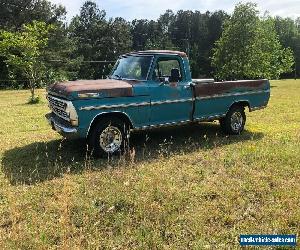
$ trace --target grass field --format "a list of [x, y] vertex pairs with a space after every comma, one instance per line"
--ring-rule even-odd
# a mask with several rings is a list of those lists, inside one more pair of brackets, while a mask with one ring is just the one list
[[209, 123], [141, 133], [132, 135], [132, 151], [129, 156], [120, 159], [104, 160], [93, 160], [86, 156], [84, 141], [66, 141], [50, 129], [44, 118], [48, 110], [43, 90], [38, 90], [43, 99], [42, 103], [35, 105], [26, 104], [29, 95], [29, 91], [0, 91], [0, 154], [1, 162], [0, 185], [0, 249], [45, 249], [49, 248], [72, 249], [201, 249], [205, 248], [226, 249], [239, 248], [238, 238], [240, 234], [255, 233], [300, 234], [300, 81], [285, 80], [272, 82], [271, 99], [267, 109], [247, 114], [246, 132], [239, 136], [224, 136], [220, 132], [218, 123]]

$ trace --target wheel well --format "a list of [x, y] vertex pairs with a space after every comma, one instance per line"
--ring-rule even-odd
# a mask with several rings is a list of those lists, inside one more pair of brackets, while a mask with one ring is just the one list
[[236, 106], [245, 107], [243, 108], [248, 107], [249, 111], [250, 109], [250, 105], [248, 101], [238, 101], [236, 102], [235, 102], [231, 105], [229, 109], [230, 109], [235, 106]]
[[133, 128], [133, 125], [129, 117], [125, 114], [121, 112], [113, 112], [109, 113], [106, 113], [98, 114], [92, 121], [89, 128], [87, 134], [87, 138], [94, 125], [98, 123], [101, 119], [111, 117], [117, 118], [123, 121], [127, 124], [128, 124], [130, 128]]

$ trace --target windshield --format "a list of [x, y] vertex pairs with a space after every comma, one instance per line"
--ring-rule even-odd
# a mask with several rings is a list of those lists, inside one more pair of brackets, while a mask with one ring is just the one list
[[143, 80], [147, 80], [147, 77], [152, 59], [152, 56], [124, 56], [119, 59], [116, 63], [114, 67], [110, 76], [110, 78], [119, 79]]

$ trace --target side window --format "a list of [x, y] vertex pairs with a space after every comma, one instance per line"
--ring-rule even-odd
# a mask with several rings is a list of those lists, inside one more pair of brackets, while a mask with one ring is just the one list
[[176, 59], [159, 59], [157, 62], [156, 66], [154, 71], [153, 80], [159, 81], [163, 81], [166, 79], [164, 78], [169, 78], [169, 81], [172, 82], [178, 82], [182, 80], [182, 74], [180, 64], [178, 60]]

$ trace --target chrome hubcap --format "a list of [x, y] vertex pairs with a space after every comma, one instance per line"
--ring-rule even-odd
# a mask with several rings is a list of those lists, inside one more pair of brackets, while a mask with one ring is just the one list
[[100, 147], [107, 153], [113, 153], [119, 150], [121, 146], [122, 142], [122, 134], [120, 130], [116, 127], [112, 126], [108, 126], [108, 127], [104, 129], [100, 135]]
[[239, 112], [234, 112], [231, 117], [231, 126], [232, 130], [237, 132], [241, 130], [243, 125], [243, 117], [241, 113]]

